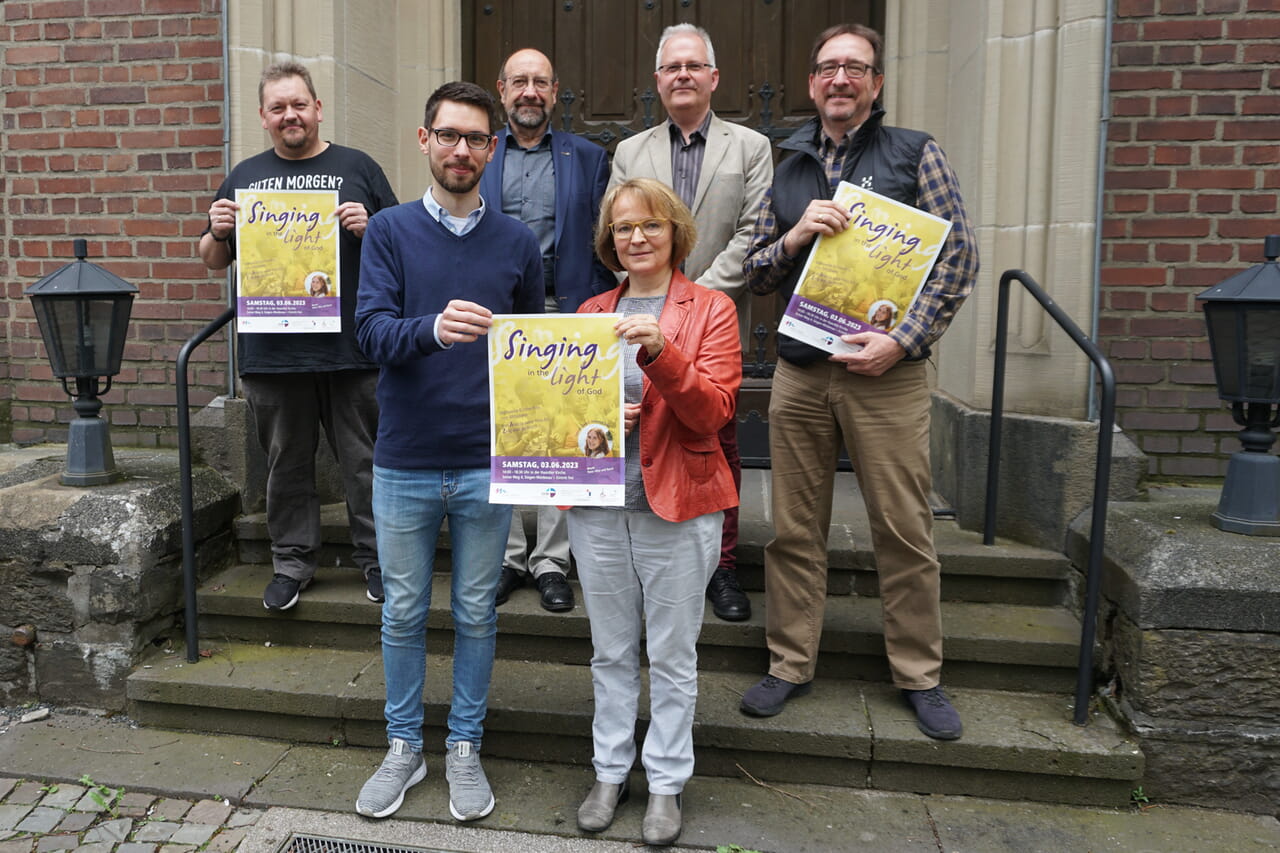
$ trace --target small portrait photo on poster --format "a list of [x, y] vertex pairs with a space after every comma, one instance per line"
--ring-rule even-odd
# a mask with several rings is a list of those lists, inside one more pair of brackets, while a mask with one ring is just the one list
[[322, 271], [315, 271], [305, 276], [305, 288], [307, 296], [318, 297], [332, 296], [331, 292], [329, 275]]
[[583, 456], [591, 458], [603, 458], [613, 456], [612, 443], [609, 431], [603, 424], [593, 423], [586, 426], [580, 431], [578, 442]]

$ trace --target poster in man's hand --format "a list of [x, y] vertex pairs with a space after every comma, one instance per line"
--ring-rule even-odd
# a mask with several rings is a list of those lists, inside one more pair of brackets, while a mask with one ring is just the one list
[[869, 331], [888, 333], [907, 315], [929, 275], [952, 225], [949, 221], [844, 181], [840, 183], [833, 199], [852, 213], [847, 229], [835, 235], [818, 237], [779, 326], [779, 332], [831, 353], [854, 352], [862, 347], [841, 341], [839, 336]]
[[527, 505], [620, 506], [624, 504], [625, 452], [623, 362], [625, 351], [613, 330], [620, 314], [580, 314], [576, 315], [496, 315], [487, 336], [491, 398], [491, 502]]
[[339, 249], [338, 193], [333, 191], [260, 190], [237, 189], [234, 198], [239, 207], [236, 216], [236, 246], [237, 328], [240, 333], [341, 332]]

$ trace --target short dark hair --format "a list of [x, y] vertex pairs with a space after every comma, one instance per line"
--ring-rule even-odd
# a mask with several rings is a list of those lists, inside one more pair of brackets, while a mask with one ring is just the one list
[[431, 94], [426, 103], [424, 113], [424, 128], [431, 128], [440, 103], [447, 101], [471, 105], [483, 109], [488, 119], [490, 133], [498, 125], [495, 101], [488, 91], [474, 83], [462, 81], [454, 81], [442, 85]]
[[310, 74], [306, 67], [295, 61], [287, 61], [273, 64], [266, 68], [261, 74], [258, 90], [260, 108], [264, 103], [264, 91], [267, 84], [291, 77], [298, 77], [303, 80], [313, 100], [317, 100], [317, 94]]
[[818, 55], [823, 46], [832, 39], [841, 35], [852, 35], [860, 37], [869, 42], [873, 49], [874, 65], [874, 72], [880, 74], [884, 73], [883, 54], [883, 38], [874, 28], [861, 24], [844, 23], [831, 26], [819, 33], [812, 47], [809, 65], [811, 74], [816, 67]]

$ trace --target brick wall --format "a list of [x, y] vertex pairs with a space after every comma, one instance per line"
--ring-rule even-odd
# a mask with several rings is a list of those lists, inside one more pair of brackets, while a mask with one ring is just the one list
[[[220, 0], [5, 0], [0, 9], [0, 84], [6, 101], [3, 117], [4, 251], [0, 255], [0, 323], [5, 327], [0, 375], [0, 401], [6, 401], [12, 423], [5, 423], [0, 402], [0, 441], [65, 440], [66, 424], [74, 415], [68, 398], [52, 375], [24, 288], [73, 259], [72, 240], [87, 237], [90, 259], [138, 286], [121, 373], [105, 402], [117, 445], [175, 444], [175, 360], [182, 343], [226, 307], [222, 278], [210, 275], [195, 253], [206, 207], [223, 174]], [[226, 331], [201, 346], [190, 363], [191, 402], [201, 406], [226, 387]]]
[[1280, 232], [1276, 198], [1280, 187], [1280, 0], [1118, 0], [1113, 34], [1112, 119], [1107, 155], [1100, 338], [1117, 372], [1119, 423], [1151, 457], [1151, 475], [1168, 479], [1222, 476], [1228, 455], [1240, 448], [1228, 407], [1218, 400], [1202, 313], [1196, 308], [1196, 293], [1262, 260], [1263, 236]]

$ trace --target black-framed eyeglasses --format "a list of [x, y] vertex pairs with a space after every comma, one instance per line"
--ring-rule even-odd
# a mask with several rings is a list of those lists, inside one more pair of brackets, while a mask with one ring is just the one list
[[819, 78], [830, 79], [835, 77], [842, 67], [849, 79], [860, 79], [866, 76], [868, 72], [879, 75], [879, 70], [873, 66], [856, 60], [847, 62], [826, 61], [818, 64], [814, 67], [814, 72]]
[[460, 140], [465, 138], [467, 146], [474, 150], [482, 150], [488, 147], [493, 138], [492, 134], [476, 132], [463, 133], [451, 128], [429, 128], [428, 131], [434, 135], [438, 144], [448, 148], [454, 148]]
[[630, 239], [638, 228], [646, 238], [656, 237], [662, 233], [670, 219], [653, 217], [640, 221], [618, 221], [609, 223], [609, 227], [614, 237], [620, 239]]
[[669, 76], [673, 76], [679, 74], [682, 70], [692, 74], [696, 74], [714, 68], [713, 64], [700, 62], [688, 62], [684, 63], [673, 63], [658, 66], [658, 71], [663, 74]]

